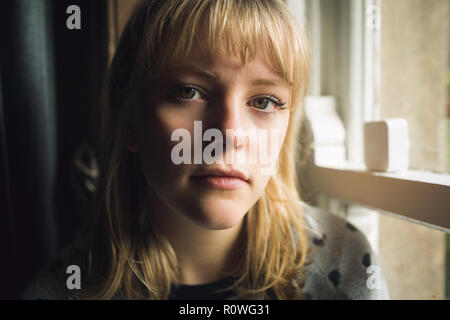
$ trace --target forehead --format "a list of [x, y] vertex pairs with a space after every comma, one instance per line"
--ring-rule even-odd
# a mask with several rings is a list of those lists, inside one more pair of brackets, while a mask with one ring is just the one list
[[261, 47], [256, 49], [255, 56], [244, 62], [242, 58], [227, 52], [223, 49], [214, 51], [210, 50], [204, 46], [194, 45], [188, 54], [181, 59], [173, 61], [168, 67], [167, 72], [171, 74], [182, 73], [194, 73], [203, 75], [212, 78], [219, 78], [218, 73], [224, 72], [236, 75], [248, 75], [256, 78], [270, 80], [260, 84], [277, 85], [287, 87], [291, 87], [293, 83], [283, 76], [282, 70], [277, 70], [276, 66], [271, 61], [266, 51]]

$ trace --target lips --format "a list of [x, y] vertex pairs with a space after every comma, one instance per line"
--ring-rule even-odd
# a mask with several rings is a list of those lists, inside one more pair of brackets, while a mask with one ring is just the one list
[[193, 175], [198, 177], [203, 176], [210, 176], [229, 177], [238, 178], [242, 180], [247, 181], [249, 180], [248, 175], [246, 174], [242, 171], [236, 169], [230, 168], [231, 169], [221, 168], [212, 168], [210, 169], [204, 169], [199, 171], [199, 172]]
[[248, 175], [243, 172], [239, 170], [231, 168], [230, 169], [224, 168], [213, 168], [202, 170], [192, 176], [192, 180], [196, 183], [205, 186], [211, 187], [216, 189], [229, 190], [234, 190], [242, 188], [247, 185], [249, 180]]

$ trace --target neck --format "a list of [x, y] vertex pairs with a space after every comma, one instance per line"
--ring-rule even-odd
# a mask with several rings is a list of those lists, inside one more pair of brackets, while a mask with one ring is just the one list
[[158, 232], [162, 232], [170, 242], [176, 254], [181, 273], [180, 283], [190, 285], [195, 285], [213, 282], [224, 278], [231, 270], [235, 265], [238, 252], [241, 244], [240, 238], [243, 222], [242, 220], [238, 225], [222, 230], [212, 230], [201, 226], [182, 214], [174, 211], [159, 199], [154, 199], [157, 197], [151, 197], [152, 218], [157, 228]]

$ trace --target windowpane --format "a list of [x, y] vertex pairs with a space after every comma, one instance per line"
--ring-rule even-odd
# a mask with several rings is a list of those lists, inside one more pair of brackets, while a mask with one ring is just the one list
[[410, 168], [444, 172], [449, 172], [449, 123], [448, 119], [449, 83], [449, 10], [450, 2], [446, 0], [433, 0], [429, 1], [415, 0], [400, 0], [398, 1], [381, 1], [381, 51], [380, 76], [380, 118], [399, 117], [407, 119], [409, 124], [410, 148]]

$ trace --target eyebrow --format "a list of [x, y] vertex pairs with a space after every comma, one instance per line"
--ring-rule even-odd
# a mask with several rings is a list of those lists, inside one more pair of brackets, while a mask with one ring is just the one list
[[255, 86], [273, 86], [290, 87], [292, 84], [284, 79], [282, 78], [278, 78], [280, 79], [257, 79], [252, 82], [252, 85]]
[[[197, 66], [182, 65], [177, 67], [173, 73], [174, 74], [185, 72], [193, 74], [212, 81], [216, 81], [219, 77], [217, 74], [211, 71], [197, 67]], [[281, 77], [275, 79], [256, 79], [250, 84], [253, 86], [277, 86], [290, 88], [292, 85], [292, 83]]]

